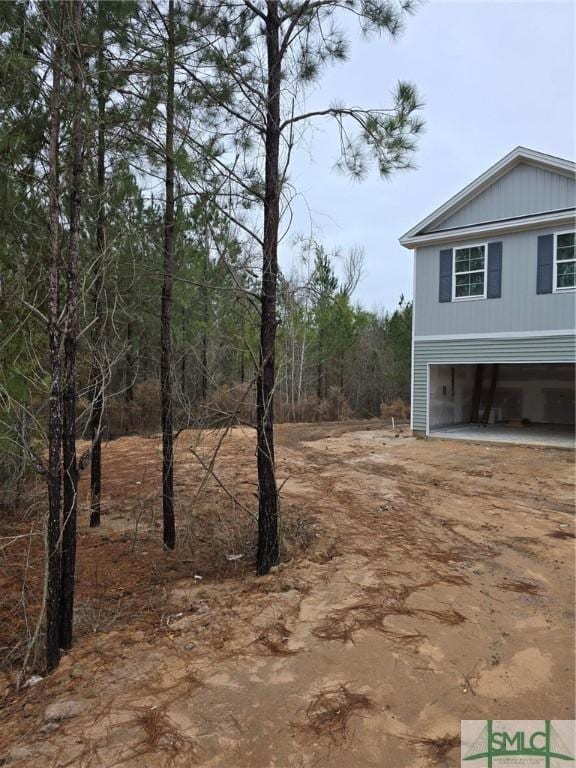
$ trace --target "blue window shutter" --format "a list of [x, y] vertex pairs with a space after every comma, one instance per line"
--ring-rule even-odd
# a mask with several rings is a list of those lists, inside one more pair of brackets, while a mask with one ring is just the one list
[[439, 302], [450, 302], [452, 299], [452, 273], [453, 253], [452, 249], [440, 250], [439, 292]]
[[487, 292], [486, 294], [488, 299], [501, 298], [502, 268], [502, 242], [490, 242], [488, 246], [487, 277]]
[[537, 294], [545, 294], [552, 293], [553, 287], [554, 253], [554, 234], [548, 234], [538, 237], [537, 262], [537, 285], [536, 290]]

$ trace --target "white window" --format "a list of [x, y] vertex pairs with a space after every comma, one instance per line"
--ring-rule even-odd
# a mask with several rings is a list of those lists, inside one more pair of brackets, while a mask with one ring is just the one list
[[485, 244], [468, 246], [454, 249], [453, 300], [486, 298], [486, 253], [487, 249]]
[[576, 267], [575, 236], [575, 232], [555, 233], [555, 249], [554, 268], [555, 278], [554, 285], [556, 291], [569, 290], [573, 290], [576, 286]]

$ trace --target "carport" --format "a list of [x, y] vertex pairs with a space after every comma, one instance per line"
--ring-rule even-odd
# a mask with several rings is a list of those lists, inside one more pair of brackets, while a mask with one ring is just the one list
[[428, 435], [436, 437], [569, 447], [574, 447], [575, 399], [575, 370], [573, 365], [566, 363], [483, 363], [479, 364], [430, 364], [428, 371]]

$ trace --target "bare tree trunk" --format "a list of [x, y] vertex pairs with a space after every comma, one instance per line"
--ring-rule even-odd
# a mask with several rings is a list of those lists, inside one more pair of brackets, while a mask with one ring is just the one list
[[[291, 342], [291, 362], [290, 385], [291, 390], [290, 395], [292, 416], [292, 420], [296, 422], [296, 388], [295, 384], [296, 372], [296, 326], [293, 320], [291, 331], [292, 335]], [[293, 305], [294, 307], [295, 301]]]
[[26, 446], [29, 445], [28, 415], [28, 411], [26, 407], [21, 406], [18, 410], [17, 420], [18, 426], [18, 433], [19, 457], [14, 495], [14, 502], [15, 506], [19, 504], [22, 495], [24, 491], [27, 465], [27, 453]]
[[97, 141], [97, 173], [96, 188], [98, 207], [96, 226], [96, 273], [94, 283], [94, 307], [95, 321], [92, 334], [93, 357], [92, 374], [92, 395], [90, 429], [92, 447], [91, 462], [90, 511], [90, 527], [100, 526], [101, 510], [101, 438], [103, 407], [103, 395], [104, 381], [101, 368], [102, 362], [101, 358], [103, 335], [102, 304], [103, 278], [105, 242], [105, 113], [104, 67], [104, 9], [103, 0], [99, 0], [98, 9], [98, 55], [97, 59], [98, 77], [97, 94], [98, 116]]
[[239, 359], [240, 367], [239, 373], [240, 379], [240, 383], [243, 384], [245, 380], [245, 354], [244, 347], [246, 343], [245, 330], [245, 325], [244, 314], [242, 311], [240, 314], [241, 331], [240, 334], [241, 343], [240, 352], [240, 361]]
[[280, 200], [279, 158], [280, 136], [280, 109], [281, 57], [279, 45], [279, 21], [277, 0], [267, 0], [266, 32], [267, 62], [268, 69], [267, 100], [264, 220], [260, 340], [260, 367], [257, 379], [257, 458], [259, 501], [257, 573], [261, 575], [266, 574], [279, 560], [279, 540], [278, 495], [275, 476], [273, 400], [275, 383], [275, 343], [277, 326], [276, 309], [278, 265], [277, 259]]
[[202, 272], [201, 301], [202, 303], [202, 329], [201, 352], [201, 399], [204, 403], [208, 397], [209, 383], [208, 360], [209, 307], [208, 283], [209, 277], [209, 248], [210, 246], [207, 208], [204, 214], [205, 218], [204, 225], [204, 242]]
[[164, 261], [161, 306], [161, 411], [163, 456], [162, 479], [163, 513], [163, 542], [168, 549], [175, 549], [175, 533], [173, 471], [174, 456], [173, 443], [173, 349], [171, 333], [172, 293], [174, 257], [174, 100], [175, 52], [174, 19], [174, 0], [169, 0], [167, 25], [168, 33], [166, 114], [165, 175]]
[[298, 392], [297, 399], [299, 403], [302, 399], [303, 387], [303, 379], [305, 359], [306, 349], [306, 334], [307, 324], [305, 321], [304, 326], [303, 337], [302, 337], [300, 357], [299, 369], [298, 384]]
[[180, 375], [182, 396], [186, 398], [187, 384], [187, 365], [186, 342], [186, 310], [182, 306], [181, 333], [182, 331], [182, 349], [181, 368]]
[[[203, 297], [203, 327], [201, 346], [201, 398], [204, 403], [208, 395], [208, 329], [207, 331], [208, 316], [207, 305], [208, 307], [207, 297]], [[203, 287], [203, 294], [206, 290]]]
[[125, 376], [124, 387], [125, 385], [124, 399], [126, 403], [131, 403], [134, 399], [134, 362], [133, 339], [133, 325], [131, 320], [129, 319], [127, 323], [126, 332], [126, 341], [127, 345], [125, 361]]
[[59, 173], [58, 165], [61, 98], [62, 37], [63, 9], [61, 2], [58, 6], [57, 29], [53, 43], [51, 68], [52, 76], [52, 86], [50, 104], [49, 166], [49, 187], [48, 191], [50, 246], [50, 263], [48, 293], [49, 314], [48, 325], [51, 382], [48, 424], [48, 466], [47, 481], [48, 503], [47, 539], [46, 640], [46, 662], [48, 671], [53, 670], [60, 661], [59, 628], [60, 594], [60, 545], [62, 425], [60, 331], [59, 323], [60, 305], [59, 279], [60, 275]]
[[63, 486], [63, 519], [61, 575], [60, 645], [63, 650], [72, 647], [73, 631], [74, 588], [76, 551], [76, 531], [78, 471], [76, 453], [76, 426], [75, 422], [78, 279], [80, 240], [81, 189], [83, 168], [82, 145], [82, 114], [83, 98], [81, 32], [81, 0], [73, 0], [66, 4], [66, 11], [70, 16], [70, 49], [72, 54], [73, 110], [71, 138], [70, 229], [66, 281], [67, 291], [64, 318], [63, 413], [63, 429], [62, 436], [64, 479]]

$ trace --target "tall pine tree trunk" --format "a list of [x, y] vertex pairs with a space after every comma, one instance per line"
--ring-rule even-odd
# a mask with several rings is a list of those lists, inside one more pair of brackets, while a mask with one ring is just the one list
[[90, 429], [92, 447], [91, 464], [90, 509], [90, 527], [100, 526], [101, 510], [101, 438], [103, 407], [103, 394], [104, 382], [101, 367], [103, 333], [102, 304], [103, 277], [105, 242], [105, 121], [104, 60], [104, 0], [98, 0], [98, 49], [97, 64], [98, 72], [97, 95], [98, 118], [97, 137], [97, 168], [96, 191], [98, 206], [96, 225], [96, 242], [94, 292], [94, 307], [95, 321], [92, 334], [92, 395]]
[[135, 361], [134, 360], [133, 335], [133, 323], [131, 319], [128, 319], [126, 329], [126, 351], [125, 360], [124, 383], [124, 399], [125, 403], [132, 403], [134, 399]]
[[63, 518], [61, 574], [60, 645], [63, 650], [72, 647], [73, 631], [74, 588], [76, 551], [76, 528], [78, 471], [76, 453], [76, 426], [75, 422], [76, 388], [76, 363], [78, 296], [78, 277], [80, 238], [81, 190], [83, 166], [82, 147], [82, 117], [83, 95], [81, 35], [81, 0], [74, 0], [66, 5], [66, 11], [69, 16], [69, 45], [72, 59], [71, 66], [73, 85], [73, 94], [71, 140], [70, 225], [66, 284], [67, 290], [64, 319], [63, 404], [63, 428], [62, 437], [64, 480], [63, 485]]
[[[207, 223], [205, 220], [204, 245], [202, 259], [202, 283], [201, 290], [202, 324], [201, 355], [201, 396], [202, 402], [206, 402], [208, 396], [209, 384], [208, 357], [208, 339], [210, 316], [209, 295], [208, 291], [209, 269], [209, 236]], [[205, 218], [207, 214], [205, 210]]]
[[59, 630], [60, 590], [60, 540], [62, 427], [60, 329], [59, 323], [60, 307], [59, 285], [60, 271], [59, 176], [59, 165], [58, 161], [61, 101], [62, 36], [63, 12], [62, 3], [58, 3], [58, 19], [54, 25], [56, 31], [53, 43], [51, 68], [52, 82], [50, 105], [49, 168], [48, 204], [49, 208], [50, 264], [49, 272], [48, 299], [49, 310], [48, 329], [50, 357], [50, 376], [51, 380], [48, 425], [48, 470], [47, 477], [48, 511], [46, 550], [47, 554], [46, 649], [46, 664], [49, 672], [58, 665], [60, 657]]
[[187, 365], [186, 342], [186, 310], [183, 306], [182, 311], [181, 325], [182, 343], [182, 353], [180, 371], [181, 391], [183, 397], [186, 397], [187, 387]]
[[259, 502], [257, 572], [261, 575], [266, 574], [279, 561], [279, 538], [278, 497], [275, 474], [273, 397], [275, 384], [275, 345], [277, 324], [276, 309], [278, 266], [278, 236], [280, 212], [280, 187], [279, 168], [281, 59], [279, 44], [279, 21], [277, 0], [267, 0], [266, 32], [267, 64], [268, 71], [267, 94], [264, 220], [260, 338], [260, 367], [257, 379], [257, 459]]
[[168, 35], [167, 67], [165, 170], [165, 197], [163, 282], [161, 302], [161, 411], [163, 456], [162, 475], [163, 519], [163, 542], [168, 549], [175, 549], [175, 528], [173, 478], [174, 453], [173, 444], [173, 349], [171, 331], [173, 272], [174, 262], [174, 97], [175, 53], [174, 18], [174, 0], [169, 0], [167, 25]]
[[206, 294], [208, 289], [202, 288], [202, 302], [203, 326], [201, 344], [201, 401], [205, 403], [208, 395], [208, 385], [209, 383], [208, 374], [208, 304]]

